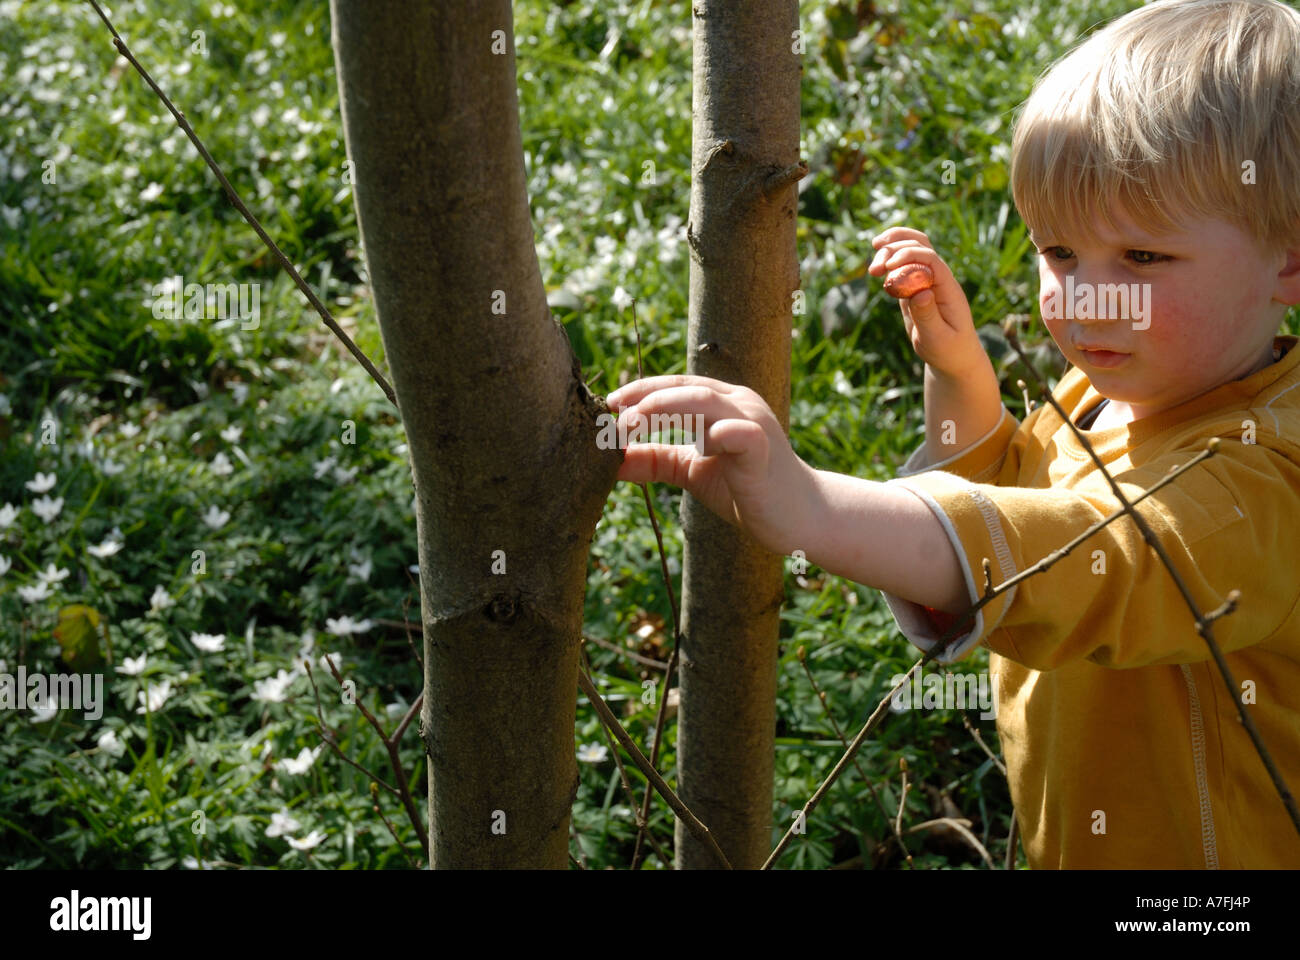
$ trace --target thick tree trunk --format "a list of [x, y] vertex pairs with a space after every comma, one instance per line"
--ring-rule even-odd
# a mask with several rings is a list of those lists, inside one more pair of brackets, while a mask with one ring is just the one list
[[[691, 250], [689, 329], [689, 372], [747, 386], [759, 392], [788, 431], [792, 297], [799, 284], [795, 236], [798, 180], [807, 170], [799, 161], [801, 55], [795, 52], [798, 0], [694, 0], [692, 185], [688, 239]], [[681, 799], [708, 826], [735, 868], [759, 868], [771, 850], [777, 643], [783, 591], [782, 560], [686, 495], [683, 500], [684, 558], [678, 779]], [[677, 868], [716, 868], [716, 859], [679, 821], [676, 828]]]
[[619, 466], [620, 451], [596, 449], [596, 416], [606, 408], [586, 390], [565, 333], [549, 314], [534, 247], [520, 137], [510, 0], [449, 0], [436, 4], [388, 0], [332, 0], [333, 37], [348, 155], [353, 165], [358, 217], [384, 346], [408, 440], [416, 495], [425, 669], [421, 733], [430, 759], [430, 855], [433, 868], [566, 867], [569, 811], [578, 783], [574, 744], [576, 684], [588, 545]]

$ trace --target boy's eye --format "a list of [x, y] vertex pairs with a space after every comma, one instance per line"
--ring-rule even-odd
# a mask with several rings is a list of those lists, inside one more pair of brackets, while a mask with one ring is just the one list
[[1144, 265], [1155, 263], [1166, 258], [1161, 255], [1150, 251], [1142, 250], [1130, 250], [1129, 253], [1137, 264]]
[[1061, 246], [1049, 246], [1037, 250], [1039, 254], [1050, 259], [1070, 259], [1073, 255], [1069, 249]]

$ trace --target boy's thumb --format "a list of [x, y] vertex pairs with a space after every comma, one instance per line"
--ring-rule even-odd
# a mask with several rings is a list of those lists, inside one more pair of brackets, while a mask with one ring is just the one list
[[928, 288], [919, 292], [908, 300], [910, 310], [914, 320], [923, 324], [929, 323], [940, 318], [933, 290]]

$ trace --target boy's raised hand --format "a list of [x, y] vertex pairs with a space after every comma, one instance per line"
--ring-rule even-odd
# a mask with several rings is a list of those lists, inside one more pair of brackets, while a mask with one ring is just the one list
[[714, 513], [743, 529], [767, 549], [784, 554], [795, 548], [806, 533], [814, 471], [796, 456], [774, 412], [758, 393], [747, 387], [691, 374], [649, 377], [626, 384], [605, 397], [611, 410], [646, 422], [655, 415], [679, 415], [688, 429], [693, 427], [695, 414], [702, 415], [705, 429], [702, 456], [693, 444], [635, 443], [636, 419], [629, 423], [629, 441], [617, 479], [638, 482], [663, 481], [685, 489]]
[[899, 301], [908, 335], [918, 356], [936, 372], [950, 376], [959, 376], [986, 355], [976, 332], [966, 296], [949, 268], [937, 254], [924, 233], [907, 227], [893, 227], [874, 237], [871, 242], [877, 251], [867, 270], [871, 276], [882, 276], [905, 264], [913, 263], [922, 264], [930, 269], [935, 279], [933, 287]]

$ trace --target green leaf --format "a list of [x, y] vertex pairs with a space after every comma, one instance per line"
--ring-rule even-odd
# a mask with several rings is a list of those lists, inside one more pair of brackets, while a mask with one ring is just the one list
[[102, 661], [96, 631], [100, 621], [100, 613], [89, 606], [77, 604], [63, 608], [58, 615], [58, 623], [53, 633], [62, 649], [62, 658], [66, 664], [78, 671], [99, 665]]

